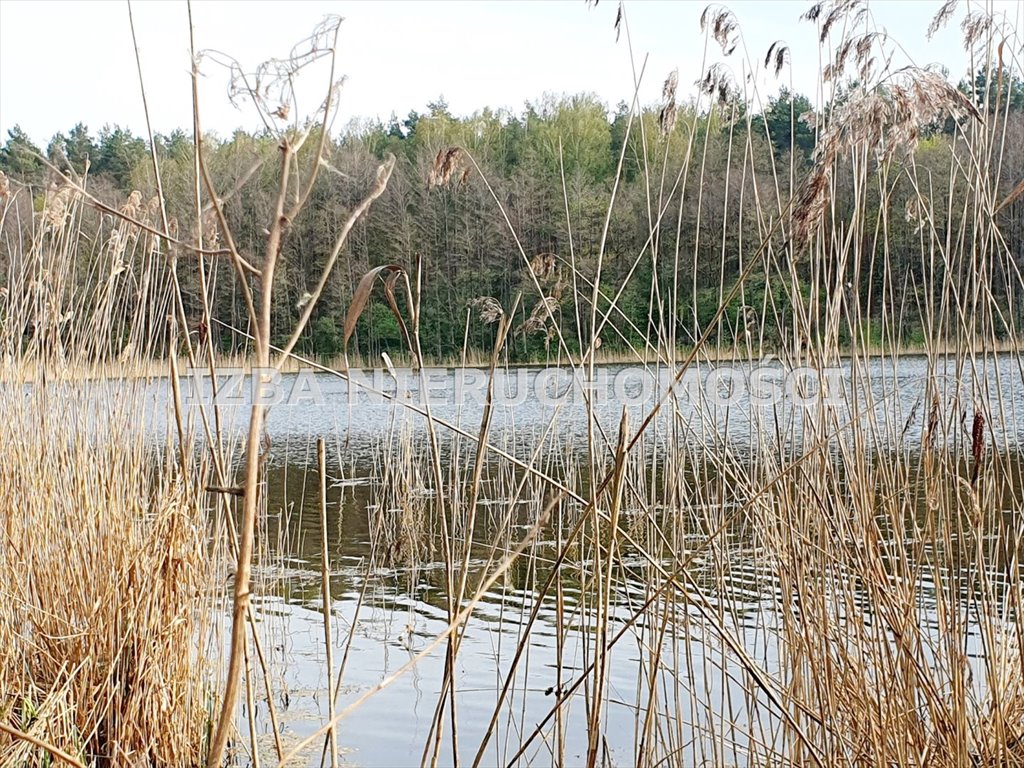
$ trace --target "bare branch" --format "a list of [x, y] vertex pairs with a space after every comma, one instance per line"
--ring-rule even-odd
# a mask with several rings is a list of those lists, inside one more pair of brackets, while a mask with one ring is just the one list
[[[222, 205], [228, 201], [241, 191], [255, 173], [264, 165], [266, 158], [261, 157], [244, 173], [231, 190], [224, 195], [218, 198], [218, 202]], [[207, 213], [213, 209], [213, 203], [212, 200], [203, 205], [202, 210], [203, 214]]]
[[328, 133], [329, 117], [336, 89], [340, 87], [342, 80], [335, 84], [336, 49], [341, 20], [340, 16], [334, 29], [331, 50], [331, 66], [328, 90], [323, 106], [320, 140], [310, 177], [303, 192], [290, 213], [289, 218], [294, 219], [305, 204], [311, 193], [320, 169], [320, 159], [324, 157]]
[[327, 260], [320, 278], [289, 339], [279, 356], [276, 365], [280, 367], [294, 348], [310, 317], [325, 287], [339, 255], [354, 224], [363, 216], [370, 206], [384, 191], [395, 166], [396, 158], [390, 154], [385, 162], [378, 168], [375, 184], [360, 204], [352, 211], [344, 225]]

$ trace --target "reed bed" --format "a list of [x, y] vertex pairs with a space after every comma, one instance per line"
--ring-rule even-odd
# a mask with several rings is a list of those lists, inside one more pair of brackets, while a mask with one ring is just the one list
[[[137, 377], [160, 346], [160, 335], [146, 336], [145, 318], [171, 300], [170, 281], [157, 241], [115, 220], [100, 221], [91, 246], [80, 237], [87, 210], [60, 188], [46, 194], [42, 211], [32, 215], [31, 245], [6, 264], [9, 292], [5, 297], [0, 345], [5, 350], [0, 405], [0, 521], [0, 644], [0, 765], [200, 765], [205, 755], [211, 706], [215, 700], [215, 665], [208, 652], [223, 569], [220, 545], [210, 544], [210, 512], [196, 466], [154, 439], [150, 430], [157, 412], [145, 396], [146, 380]], [[23, 213], [14, 202], [2, 210], [8, 220]], [[100, 361], [104, 375], [84, 377]]]
[[[197, 637], [209, 629], [213, 573], [208, 562], [206, 510], [178, 468], [161, 461], [125, 415], [112, 419], [78, 397], [33, 394], [3, 414], [4, 463], [0, 475], [4, 528], [0, 638], [6, 649], [0, 669], [0, 708], [4, 723], [93, 764], [199, 765], [211, 700], [209, 662], [200, 655]], [[24, 739], [0, 737], [0, 763], [7, 765], [48, 765], [48, 755]]]
[[[361, 578], [384, 587], [397, 575], [408, 600], [422, 602], [425, 583], [443, 600], [445, 569], [438, 569], [448, 548], [466, 576], [468, 595], [481, 600], [481, 619], [468, 621], [466, 633], [487, 634], [491, 605], [501, 605], [512, 639], [497, 661], [498, 685], [491, 723], [437, 720], [435, 730], [458, 735], [461, 758], [483, 764], [565, 764], [579, 758], [556, 747], [584, 731], [616, 745], [602, 760], [631, 755], [643, 764], [1011, 765], [1020, 762], [1021, 692], [1020, 642], [1015, 622], [1021, 595], [1019, 506], [1022, 490], [1020, 459], [1007, 456], [1002, 479], [972, 492], [970, 463], [950, 447], [926, 457], [918, 445], [860, 460], [832, 442], [782, 453], [771, 462], [710, 447], [644, 446], [654, 456], [625, 463], [615, 527], [610, 504], [596, 524], [585, 503], [566, 500], [550, 510], [550, 483], [493, 467], [481, 480], [477, 527], [470, 532], [464, 512], [446, 527], [421, 469], [425, 447], [406, 436], [379, 450], [381, 474], [370, 495], [346, 506], [346, 514], [365, 514], [370, 560]], [[601, 667], [640, 658], [632, 700], [603, 691], [601, 701], [620, 710], [611, 720], [594, 711]], [[535, 467], [580, 495], [587, 485], [585, 459], [560, 456], [557, 443], [544, 443]], [[538, 632], [555, 632], [565, 668], [552, 675], [549, 656], [536, 647]], [[536, 699], [539, 679], [551, 717], [525, 721], [517, 711]], [[474, 473], [466, 459], [452, 465], [449, 487], [466, 487]], [[447, 763], [456, 749], [435, 734], [425, 747]], [[546, 521], [526, 550], [514, 549], [521, 536], [539, 517]], [[531, 654], [542, 654], [543, 668], [532, 672]], [[623, 734], [624, 721], [634, 721], [635, 735]], [[457, 454], [457, 446], [445, 445], [446, 462]], [[453, 492], [448, 508], [465, 508]], [[407, 631], [397, 611], [395, 633]], [[303, 551], [297, 541], [281, 551]], [[486, 584], [495, 568], [502, 577]]]

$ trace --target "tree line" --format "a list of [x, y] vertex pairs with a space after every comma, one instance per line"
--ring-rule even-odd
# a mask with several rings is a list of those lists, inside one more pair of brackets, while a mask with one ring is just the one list
[[[655, 339], [685, 346], [700, 337], [765, 233], [765, 221], [781, 215], [815, 160], [819, 118], [807, 97], [783, 89], [756, 112], [735, 93], [707, 108], [690, 101], [667, 113], [664, 105], [633, 110], [623, 102], [611, 110], [594, 94], [546, 95], [518, 112], [485, 108], [469, 116], [453, 116], [443, 98], [399, 120], [354, 122], [329, 140], [331, 162], [316, 184], [311, 204], [296, 222], [277, 277], [274, 342], [283, 342], [320, 272], [337, 230], [370, 183], [381, 159], [392, 153], [398, 161], [387, 190], [358, 224], [301, 344], [302, 352], [330, 358], [342, 351], [345, 310], [362, 275], [378, 264], [397, 263], [420, 273], [420, 336], [425, 356], [453, 360], [463, 349], [488, 350], [495, 331], [474, 313], [474, 300], [490, 296], [508, 311], [520, 295], [510, 350], [519, 359], [538, 359], [553, 352], [556, 329], [571, 351], [587, 346], [592, 288], [588, 281], [602, 259], [598, 310], [603, 314], [618, 297], [601, 345], [611, 350]], [[892, 176], [891, 190], [877, 189], [868, 199], [891, 219], [884, 255], [850, 266], [840, 282], [853, 293], [868, 319], [883, 312], [898, 313], [903, 344], [919, 343], [925, 323], [920, 311], [930, 281], [924, 279], [914, 178], [929, 177], [930, 224], [938, 228], [971, 191], [958, 188], [949, 170], [959, 131], [951, 121], [932, 126], [911, 159], [916, 173]], [[80, 123], [40, 148], [16, 125], [0, 150], [0, 168], [38, 212], [61, 181], [49, 165], [82, 179], [95, 197], [120, 207], [137, 189], [147, 201], [157, 192], [148, 141], [120, 127], [105, 127], [96, 134]], [[275, 139], [267, 133], [239, 131], [228, 137], [204, 136], [204, 150], [214, 181], [227, 194], [226, 210], [242, 254], [258, 252], [276, 188]], [[790, 292], [814, 290], [798, 265], [796, 288], [784, 274], [756, 270], [713, 331], [723, 345], [739, 343], [755, 328], [761, 344], [785, 343]], [[179, 235], [203, 233], [209, 244], [220, 237], [211, 215], [195, 221], [193, 137], [179, 130], [153, 137], [168, 216]], [[1000, 77], [1003, 99], [984, 98], [991, 89], [983, 76], [961, 84], [962, 91], [996, 111], [1006, 137], [996, 172], [1012, 185], [1024, 177], [1024, 83], [1014, 75]], [[224, 326], [208, 329], [224, 352], [245, 351], [245, 315], [227, 256], [213, 258], [210, 304]], [[375, 302], [360, 320], [349, 348], [371, 358], [403, 350], [402, 330], [384, 302]], [[999, 214], [1018, 269], [1024, 256], [1024, 206], [1019, 198]], [[193, 259], [179, 258], [185, 315], [201, 323], [200, 279]], [[1008, 273], [992, 275], [990, 289], [1016, 323], [1024, 322], [1024, 306]], [[454, 145], [467, 151], [456, 174], [443, 185], [427, 184], [438, 155]], [[0, 255], [9, 265], [16, 238], [6, 237]], [[844, 205], [844, 180], [837, 179], [835, 205]], [[7, 217], [8, 226], [26, 226], [26, 217]], [[760, 321], [768, 304], [775, 315], [771, 324]], [[538, 288], [549, 300], [541, 308]]]

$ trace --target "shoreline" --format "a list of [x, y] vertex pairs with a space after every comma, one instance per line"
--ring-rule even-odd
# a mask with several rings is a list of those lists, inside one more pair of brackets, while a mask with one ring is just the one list
[[[170, 361], [157, 359], [122, 362], [78, 363], [72, 360], [62, 361], [43, 367], [39, 361], [21, 362], [9, 359], [0, 363], [0, 383], [32, 383], [49, 375], [60, 381], [84, 381], [108, 379], [165, 379], [170, 377]], [[943, 344], [932, 350], [919, 346], [909, 346], [893, 350], [879, 347], [866, 350], [840, 349], [837, 358], [843, 362], [858, 358], [873, 360], [984, 355], [1021, 355], [1024, 351], [1024, 343], [965, 344]], [[676, 352], [675, 359], [669, 362], [664, 355], [645, 359], [630, 354], [610, 353], [596, 356], [595, 365], [601, 367], [614, 366], [675, 367], [692, 354], [692, 348], [682, 348]], [[727, 363], [765, 361], [787, 361], [786, 357], [769, 352], [759, 356], [738, 349], [718, 350], [712, 348], [697, 354], [696, 363]], [[346, 369], [344, 357], [336, 356], [330, 359], [304, 358], [290, 358], [281, 369], [282, 375], [294, 374], [311, 367], [319, 373], [345, 374]], [[463, 370], [487, 370], [491, 361], [482, 355], [466, 355], [466, 360], [428, 359], [423, 369], [452, 371]], [[504, 362], [498, 368], [510, 370], [542, 368], [574, 369], [578, 367], [562, 359]], [[251, 371], [252, 361], [250, 357], [232, 356], [218, 361], [217, 368], [222, 371], [241, 368]], [[347, 370], [365, 372], [388, 368], [383, 359], [373, 366], [364, 358], [359, 358], [347, 365]], [[395, 370], [411, 371], [411, 360], [406, 356], [397, 354], [391, 362]], [[180, 377], [186, 377], [191, 369], [185, 360], [178, 359], [176, 363]]]

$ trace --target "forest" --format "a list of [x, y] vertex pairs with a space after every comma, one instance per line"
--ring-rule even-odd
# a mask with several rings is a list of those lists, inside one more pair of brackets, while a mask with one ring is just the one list
[[[462, 350], [489, 350], [494, 329], [469, 319], [474, 300], [489, 296], [508, 309], [521, 293], [508, 353], [520, 361], [550, 357], [556, 324], [569, 350], [585, 349], [587, 329], [578, 320], [591, 310], [568, 299], [590, 296], [590, 286], [568, 284], [594, 273], [596, 254], [605, 253], [598, 304], [604, 312], [620, 287], [613, 335], [600, 339], [603, 355], [646, 344], [685, 347], [698, 339], [742, 269], [746, 249], [759, 242], [775, 217], [794, 215], [783, 203], [798, 193], [817, 157], [820, 114], [842, 108], [842, 90], [821, 110], [785, 87], [761, 104], [724, 83], [699, 83], [713, 98], [674, 103], [678, 73], [666, 80], [666, 102], [634, 111], [623, 101], [612, 110], [593, 94], [545, 95], [519, 112], [484, 108], [467, 117], [452, 115], [443, 97], [402, 119], [351, 122], [327, 141], [328, 173], [319, 174], [311, 203], [291, 226], [282, 268], [275, 277], [273, 341], [282, 344], [315, 283], [342, 222], [369, 186], [380, 160], [392, 153], [398, 161], [385, 193], [357, 224], [298, 348], [302, 353], [330, 360], [342, 352], [344, 315], [360, 277], [372, 267], [393, 262], [419, 273], [423, 355], [435, 361], [457, 360]], [[944, 231], [948, 214], [969, 204], [970, 189], [952, 184], [948, 170], [959, 134], [952, 119], [942, 118], [925, 129], [910, 158], [900, 158], [863, 198], [872, 209], [867, 218], [887, 217], [892, 236], [883, 244], [864, 241], [865, 251], [876, 255], [814, 282], [803, 265], [753, 273], [711, 334], [720, 346], [740, 345], [756, 327], [762, 349], [810, 341], [793, 337], [789, 296], [794, 278], [801, 292], [850, 291], [861, 310], [855, 331], [869, 342], [880, 342], [872, 327], [885, 312], [900, 317], [900, 347], [920, 346], [924, 340], [922, 308], [969, 264], [922, 265], [920, 242], [924, 228]], [[45, 195], [81, 182], [97, 200], [155, 223], [157, 193], [148, 141], [116, 125], [93, 132], [81, 122], [40, 148], [16, 125], [0, 150], [0, 168], [10, 183], [31, 188], [16, 204], [42, 209]], [[204, 152], [242, 254], [259, 252], [276, 186], [276, 141], [271, 133], [238, 131], [229, 137], [204, 135]], [[984, 71], [958, 89], [993, 117], [1005, 139], [994, 182], [1012, 187], [1024, 174], [1024, 82], [1005, 70], [991, 89]], [[172, 234], [199, 236], [193, 201], [194, 138], [187, 130], [153, 136]], [[997, 338], [1024, 323], [1024, 299], [1010, 288], [1024, 258], [1024, 198], [1016, 197], [998, 213], [1013, 263], [1003, 263], [985, 278], [1005, 317]], [[213, 257], [210, 306], [224, 326], [208, 329], [221, 352], [245, 354], [246, 317], [227, 257]], [[404, 352], [400, 326], [384, 302], [375, 302], [358, 322], [349, 350], [368, 358]], [[165, 257], [178, 259], [185, 316], [196, 320], [188, 332], [204, 335], [195, 256], [171, 243]], [[461, 147], [456, 178], [443, 186], [431, 183], [431, 169], [448, 147]], [[838, 216], [858, 198], [849, 174], [841, 175], [832, 198]], [[221, 234], [209, 209], [202, 218], [202, 236], [215, 251]], [[78, 250], [76, 270], [88, 274], [99, 247]], [[0, 247], [0, 267], [11, 269], [11, 239]], [[102, 226], [102, 214], [80, 222], [86, 236]], [[918, 192], [929, 195], [933, 210], [919, 211]], [[659, 206], [673, 186], [682, 188], [677, 201]], [[832, 232], [830, 237], [872, 237], [871, 233]], [[139, 266], [126, 256], [124, 280]], [[775, 319], [770, 332], [759, 319], [770, 312]], [[28, 231], [29, 212], [18, 212]], [[632, 113], [639, 124], [627, 131]], [[548, 298], [536, 301], [538, 286]]]

